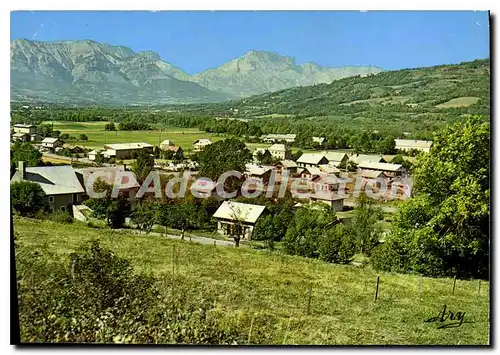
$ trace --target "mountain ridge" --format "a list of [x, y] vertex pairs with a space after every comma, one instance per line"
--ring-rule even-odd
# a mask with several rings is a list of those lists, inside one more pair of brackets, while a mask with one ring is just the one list
[[295, 58], [272, 52], [252, 49], [242, 56], [231, 60], [216, 68], [208, 69], [200, 73], [191, 75], [173, 64], [162, 59], [160, 55], [153, 51], [142, 51], [136, 52], [126, 46], [105, 44], [93, 40], [63, 41], [34, 41], [26, 39], [11, 40], [11, 97], [16, 98], [32, 98], [70, 101], [77, 98], [97, 103], [102, 102], [129, 104], [156, 104], [218, 102], [299, 86], [304, 86], [330, 82], [347, 76], [373, 74], [384, 70], [374, 66], [348, 66], [336, 68], [324, 67], [312, 62], [307, 62], [300, 65], [295, 64]]

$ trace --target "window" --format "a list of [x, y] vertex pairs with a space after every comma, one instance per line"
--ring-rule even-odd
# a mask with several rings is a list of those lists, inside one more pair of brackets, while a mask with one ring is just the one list
[[54, 201], [54, 196], [49, 196], [48, 199], [49, 203], [53, 203]]

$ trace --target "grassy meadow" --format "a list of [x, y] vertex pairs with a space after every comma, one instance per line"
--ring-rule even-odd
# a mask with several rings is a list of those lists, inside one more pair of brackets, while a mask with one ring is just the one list
[[[422, 278], [418, 276], [376, 272], [369, 267], [359, 267], [330, 264], [315, 260], [244, 248], [217, 247], [167, 239], [157, 236], [148, 236], [88, 227], [82, 224], [72, 226], [46, 221], [16, 218], [14, 222], [14, 231], [16, 235], [16, 252], [39, 251], [45, 258], [48, 252], [56, 254], [50, 260], [59, 259], [69, 265], [68, 256], [83, 242], [96, 239], [119, 255], [130, 260], [136, 271], [150, 273], [165, 281], [165, 293], [170, 288], [182, 288], [188, 297], [211, 294], [216, 299], [212, 307], [237, 324], [240, 329], [248, 329], [248, 344], [304, 344], [371, 345], [375, 344], [402, 345], [489, 345], [489, 283], [482, 281], [479, 292], [479, 281], [457, 280], [454, 292], [452, 279]], [[424, 322], [429, 318], [437, 316], [445, 303], [451, 312], [466, 312], [462, 326], [438, 329], [438, 325], [450, 323]], [[378, 298], [374, 303], [374, 291], [377, 275], [381, 275]], [[308, 294], [311, 289], [310, 307]]]
[[65, 122], [57, 121], [51, 122], [47, 121], [46, 123], [53, 124], [55, 130], [59, 130], [62, 133], [67, 133], [76, 137], [80, 134], [84, 134], [88, 136], [88, 141], [76, 141], [75, 144], [81, 145], [90, 148], [101, 148], [106, 144], [134, 142], [146, 142], [155, 145], [159, 145], [164, 139], [172, 140], [176, 145], [180, 145], [185, 150], [192, 149], [192, 145], [197, 139], [204, 138], [208, 138], [214, 142], [225, 138], [224, 135], [209, 133], [195, 129], [171, 127], [160, 130], [142, 131], [105, 131], [104, 127], [107, 122]]

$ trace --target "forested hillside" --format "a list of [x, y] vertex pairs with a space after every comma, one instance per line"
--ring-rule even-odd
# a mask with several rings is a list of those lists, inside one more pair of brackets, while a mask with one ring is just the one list
[[359, 76], [341, 79], [327, 84], [293, 88], [225, 103], [182, 106], [171, 106], [178, 110], [185, 110], [197, 112], [212, 116], [249, 118], [268, 117], [275, 119], [285, 116], [313, 119], [320, 117], [335, 121], [340, 126], [368, 123], [381, 124], [400, 122], [409, 127], [431, 125], [441, 122], [449, 122], [464, 114], [478, 114], [489, 116], [490, 104], [490, 59], [483, 59], [454, 65], [443, 65], [434, 67], [388, 71], [364, 77]]

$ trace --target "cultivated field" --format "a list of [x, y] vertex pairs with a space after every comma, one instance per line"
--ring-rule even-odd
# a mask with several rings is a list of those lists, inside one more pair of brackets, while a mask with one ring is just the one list
[[[245, 248], [236, 249], [169, 240], [161, 237], [130, 234], [90, 228], [83, 225], [73, 226], [21, 218], [14, 221], [14, 230], [17, 236], [17, 251], [29, 250], [41, 252], [43, 258], [48, 250], [69, 265], [68, 256], [83, 242], [96, 238], [119, 255], [130, 260], [137, 271], [150, 272], [164, 280], [173, 280], [171, 273], [175, 273], [175, 285], [166, 284], [165, 288], [178, 288], [186, 291], [186, 297], [195, 297], [201, 294], [213, 296], [216, 300], [212, 307], [223, 311], [224, 316], [237, 322], [240, 329], [248, 329], [248, 343], [274, 344], [406, 344], [435, 345], [439, 344], [472, 345], [489, 343], [489, 284], [483, 281], [479, 289], [479, 281], [457, 281], [453, 292], [453, 279], [435, 279], [401, 274], [377, 273], [370, 268], [336, 265], [305, 258], [288, 256]], [[437, 316], [445, 303], [451, 312], [466, 312], [462, 326], [438, 329], [439, 325], [451, 323], [425, 322], [429, 318]], [[374, 287], [377, 275], [381, 275], [378, 299], [374, 303]]]
[[103, 148], [104, 144], [135, 142], [146, 142], [155, 145], [159, 145], [163, 140], [168, 139], [173, 141], [176, 145], [180, 145], [185, 151], [192, 148], [192, 144], [198, 139], [203, 138], [208, 138], [214, 142], [225, 138], [224, 135], [214, 134], [201, 131], [197, 129], [170, 127], [162, 130], [140, 131], [104, 131], [105, 122], [65, 122], [55, 121], [43, 123], [54, 123], [54, 130], [59, 130], [63, 133], [67, 133], [76, 137], [80, 134], [84, 134], [88, 136], [88, 141], [76, 141], [75, 144], [91, 148]]

